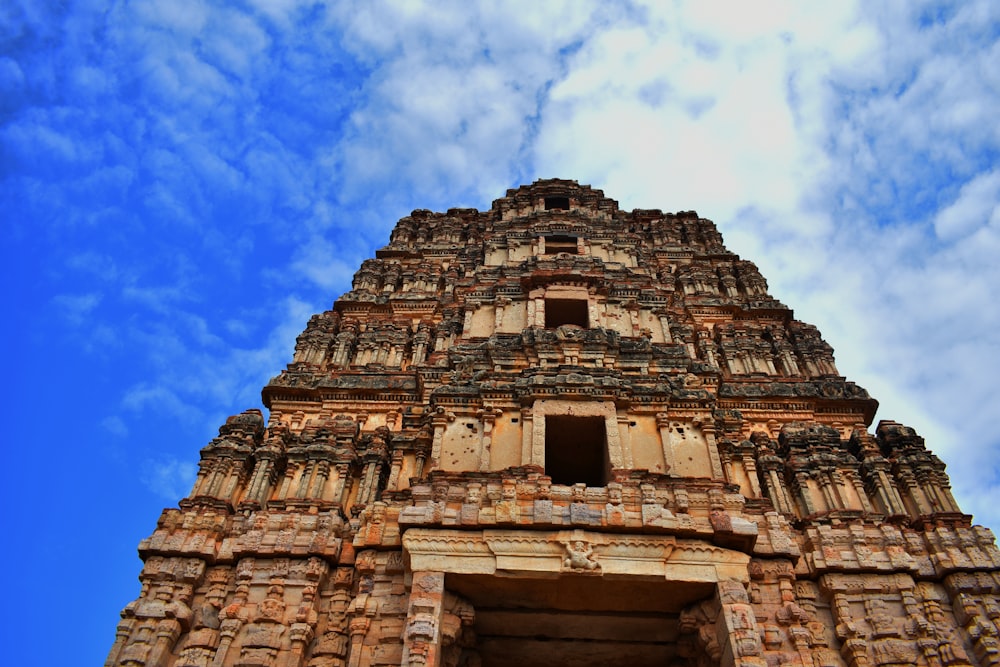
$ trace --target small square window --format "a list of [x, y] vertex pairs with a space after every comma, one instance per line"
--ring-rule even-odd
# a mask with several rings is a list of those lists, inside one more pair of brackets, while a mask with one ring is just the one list
[[545, 420], [545, 473], [552, 478], [553, 484], [570, 485], [583, 482], [588, 486], [604, 486], [610, 478], [610, 464], [606, 442], [605, 421], [603, 417], [586, 417], [566, 415], [546, 415]]
[[545, 210], [569, 210], [569, 197], [563, 197], [554, 196], [544, 198], [544, 206]]
[[572, 325], [584, 328], [589, 328], [588, 300], [582, 299], [568, 299], [546, 298], [545, 303], [545, 328], [552, 329], [565, 325]]
[[578, 254], [578, 242], [576, 236], [560, 235], [550, 235], [544, 237], [544, 254], [548, 255], [561, 253]]

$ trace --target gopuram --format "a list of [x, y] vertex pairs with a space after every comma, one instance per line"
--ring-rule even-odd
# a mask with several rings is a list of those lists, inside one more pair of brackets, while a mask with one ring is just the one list
[[163, 513], [152, 535], [141, 542], [141, 596], [124, 609], [107, 667], [603, 666], [824, 667], [1000, 665], [1000, 556], [990, 530], [976, 525], [956, 505], [943, 464], [910, 427], [884, 420], [869, 431], [878, 403], [837, 371], [830, 345], [771, 295], [755, 265], [727, 250], [714, 224], [693, 212], [623, 211], [601, 191], [567, 180], [545, 180], [509, 191], [488, 210], [415, 211], [398, 222], [387, 245], [360, 266], [350, 291], [308, 322], [288, 367], [262, 390], [268, 418], [255, 408], [229, 418], [202, 452], [198, 478], [189, 496]]

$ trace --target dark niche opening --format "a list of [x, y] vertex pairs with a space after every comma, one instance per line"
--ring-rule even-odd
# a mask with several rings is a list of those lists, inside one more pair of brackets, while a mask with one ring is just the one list
[[[448, 593], [462, 598], [475, 607], [474, 645], [463, 644], [453, 664], [480, 664], [484, 667], [550, 667], [562, 665], [577, 667], [605, 667], [609, 665], [627, 665], [631, 667], [662, 667], [666, 665], [719, 665], [719, 659], [711, 660], [697, 642], [692, 631], [682, 627], [680, 620], [683, 611], [714, 595], [716, 583], [665, 581], [662, 576], [584, 577], [569, 575], [556, 578], [525, 578], [479, 574], [448, 574], [445, 580]], [[445, 649], [457, 653], [458, 645]]]
[[544, 202], [544, 206], [545, 210], [569, 210], [569, 197], [551, 196], [553, 197], [545, 197]]
[[579, 251], [578, 246], [577, 237], [566, 235], [549, 235], [544, 237], [544, 242], [545, 254], [548, 255], [561, 253], [578, 254]]
[[610, 476], [610, 463], [607, 452], [605, 422], [603, 417], [588, 417], [565, 415], [547, 415], [545, 423], [545, 473], [552, 478], [553, 484], [570, 485], [581, 483], [594, 487], [605, 486]]
[[563, 325], [573, 325], [585, 328], [589, 328], [588, 303], [587, 299], [545, 299], [545, 328], [553, 329]]

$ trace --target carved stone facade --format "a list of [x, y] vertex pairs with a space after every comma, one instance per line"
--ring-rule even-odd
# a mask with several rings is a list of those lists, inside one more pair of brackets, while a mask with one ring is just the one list
[[638, 665], [860, 667], [875, 665], [1000, 666], [1000, 557], [992, 533], [959, 511], [942, 464], [912, 429], [886, 420], [869, 432], [877, 404], [863, 389], [838, 374], [830, 345], [774, 298], [754, 265], [726, 250], [713, 223], [692, 212], [623, 211], [600, 191], [572, 181], [547, 180], [509, 191], [488, 210], [415, 211], [397, 223], [389, 244], [359, 268], [352, 290], [308, 323], [289, 366], [262, 390], [270, 419], [253, 409], [229, 418], [203, 452], [192, 494], [163, 514], [153, 534], [140, 544], [142, 592], [123, 612], [107, 667], [286, 667]]

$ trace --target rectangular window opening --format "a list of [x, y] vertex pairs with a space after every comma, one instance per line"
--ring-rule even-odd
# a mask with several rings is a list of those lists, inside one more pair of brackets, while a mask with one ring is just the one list
[[577, 237], [566, 235], [550, 235], [544, 237], [544, 253], [547, 255], [562, 253], [575, 254], [579, 254], [579, 250]]
[[569, 198], [567, 197], [551, 196], [553, 197], [545, 197], [544, 202], [544, 206], [545, 210], [569, 210]]
[[552, 329], [565, 325], [571, 325], [585, 328], [589, 327], [588, 301], [584, 299], [553, 299], [545, 299], [545, 328]]
[[545, 473], [552, 478], [553, 484], [570, 485], [581, 483], [594, 487], [605, 486], [610, 478], [610, 463], [607, 450], [605, 424], [604, 417], [586, 417], [566, 415], [546, 415], [545, 420]]

